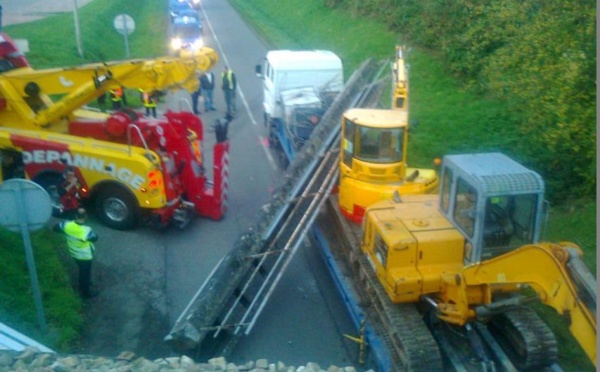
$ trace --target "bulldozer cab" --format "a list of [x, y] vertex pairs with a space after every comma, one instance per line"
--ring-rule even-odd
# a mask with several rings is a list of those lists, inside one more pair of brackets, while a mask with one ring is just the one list
[[493, 258], [527, 244], [538, 243], [545, 213], [544, 186], [542, 178], [535, 172], [526, 168], [501, 153], [482, 154], [453, 155], [444, 157], [441, 180], [440, 199], [440, 210], [454, 225], [465, 238], [464, 260], [466, 265]]

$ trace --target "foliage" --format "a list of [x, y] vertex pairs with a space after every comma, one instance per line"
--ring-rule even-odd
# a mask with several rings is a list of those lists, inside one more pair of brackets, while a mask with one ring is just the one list
[[23, 243], [21, 235], [0, 229], [0, 264], [0, 270], [3, 274], [0, 278], [0, 319], [6, 324], [52, 348], [67, 351], [73, 348], [78, 340], [83, 322], [81, 301], [74, 292], [60, 260], [59, 249], [66, 249], [64, 238], [58, 236], [47, 229], [43, 229], [31, 234], [31, 242], [42, 301], [48, 332], [42, 332], [39, 325]]
[[449, 68], [468, 85], [485, 94], [491, 94], [508, 104], [506, 109], [522, 118], [516, 129], [521, 140], [515, 144], [515, 152], [521, 153], [526, 162], [531, 164], [546, 178], [550, 198], [557, 201], [575, 194], [591, 197], [595, 196], [596, 180], [596, 77], [595, 73], [596, 59], [596, 9], [593, 1], [561, 0], [542, 1], [446, 0], [376, 0], [367, 2], [355, 0], [324, 1], [327, 6], [351, 9], [354, 15], [368, 16], [382, 21], [409, 41], [412, 46], [419, 46], [438, 52]]
[[578, 245], [583, 249], [584, 253], [583, 259], [587, 266], [596, 277], [597, 241], [597, 236], [596, 225], [588, 222], [595, 220], [597, 208], [597, 200], [581, 199], [576, 200], [572, 200], [566, 205], [557, 206], [550, 209], [550, 214], [545, 241], [570, 241]]

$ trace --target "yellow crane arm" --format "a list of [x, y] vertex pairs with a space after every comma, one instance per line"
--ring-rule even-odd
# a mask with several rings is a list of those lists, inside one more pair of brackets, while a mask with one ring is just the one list
[[[0, 75], [0, 94], [7, 101], [7, 105], [24, 121], [24, 125], [37, 127], [44, 126], [70, 114], [75, 110], [92, 101], [112, 87], [118, 86], [147, 90], [184, 89], [192, 93], [198, 86], [197, 71], [207, 71], [218, 63], [218, 55], [213, 49], [205, 47], [194, 53], [178, 57], [162, 57], [154, 59], [143, 59], [87, 64], [71, 68], [62, 68], [38, 70], [23, 68], [10, 71]], [[30, 102], [37, 98], [40, 102], [40, 108], [36, 109]], [[53, 102], [47, 96], [64, 95]]]
[[392, 67], [393, 71], [393, 80], [392, 105], [392, 109], [398, 109], [408, 111], [408, 76], [405, 61], [405, 46], [396, 46], [396, 51], [395, 60]]
[[[467, 294], [458, 295], [463, 299], [470, 297], [468, 293], [489, 292], [501, 286], [527, 284], [537, 293], [542, 302], [554, 309], [568, 320], [570, 332], [582, 347], [592, 362], [596, 365], [596, 321], [595, 317], [596, 297], [596, 287], [592, 285], [594, 291], [585, 298], [586, 293], [578, 291], [579, 287], [576, 283], [576, 275], [572, 275], [568, 268], [569, 262], [573, 257], [573, 249], [580, 251], [579, 247], [571, 243], [543, 243], [534, 245], [528, 245], [498, 257], [465, 268], [462, 274], [463, 282], [458, 287], [466, 288]], [[573, 273], [591, 277], [589, 273]], [[580, 265], [578, 270], [586, 266]]]

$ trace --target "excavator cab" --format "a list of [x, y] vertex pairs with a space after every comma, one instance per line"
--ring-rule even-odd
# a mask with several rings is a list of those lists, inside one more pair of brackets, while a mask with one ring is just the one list
[[420, 194], [433, 192], [437, 189], [438, 179], [435, 170], [408, 168], [406, 163], [408, 139], [408, 113], [400, 110], [366, 109], [355, 108], [345, 112], [342, 118], [342, 134], [340, 158], [340, 175], [339, 200], [341, 212], [353, 222], [358, 223], [362, 221], [366, 207], [382, 199], [391, 199], [395, 191], [401, 194]]
[[465, 247], [464, 256], [465, 264], [475, 263], [493, 258], [525, 245], [537, 243], [539, 239], [545, 212], [543, 179], [536, 173], [524, 167], [499, 152], [489, 154], [446, 155], [442, 171], [440, 197], [440, 210], [465, 237]]

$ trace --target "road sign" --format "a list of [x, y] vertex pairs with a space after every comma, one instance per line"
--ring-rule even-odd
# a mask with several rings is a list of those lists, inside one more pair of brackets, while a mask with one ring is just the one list
[[135, 23], [133, 19], [129, 15], [125, 14], [120, 14], [115, 17], [113, 24], [115, 28], [119, 33], [123, 35], [125, 47], [125, 55], [128, 59], [130, 55], [129, 48], [128, 39], [128, 35], [132, 33], [135, 29]]
[[120, 14], [115, 17], [114, 22], [114, 26], [117, 31], [118, 32], [123, 35], [128, 35], [132, 33], [135, 29], [135, 23], [132, 17], [126, 14]]
[[14, 232], [21, 232], [23, 240], [28, 268], [40, 327], [42, 331], [46, 332], [46, 324], [35, 263], [29, 232], [43, 227], [51, 217], [52, 207], [51, 199], [47, 192], [40, 186], [31, 181], [23, 179], [9, 179], [0, 184], [0, 225]]
[[13, 232], [20, 232], [23, 222], [29, 231], [34, 231], [44, 226], [51, 216], [52, 210], [52, 203], [49, 195], [42, 187], [31, 181], [20, 179], [10, 179], [0, 185], [0, 225]]

